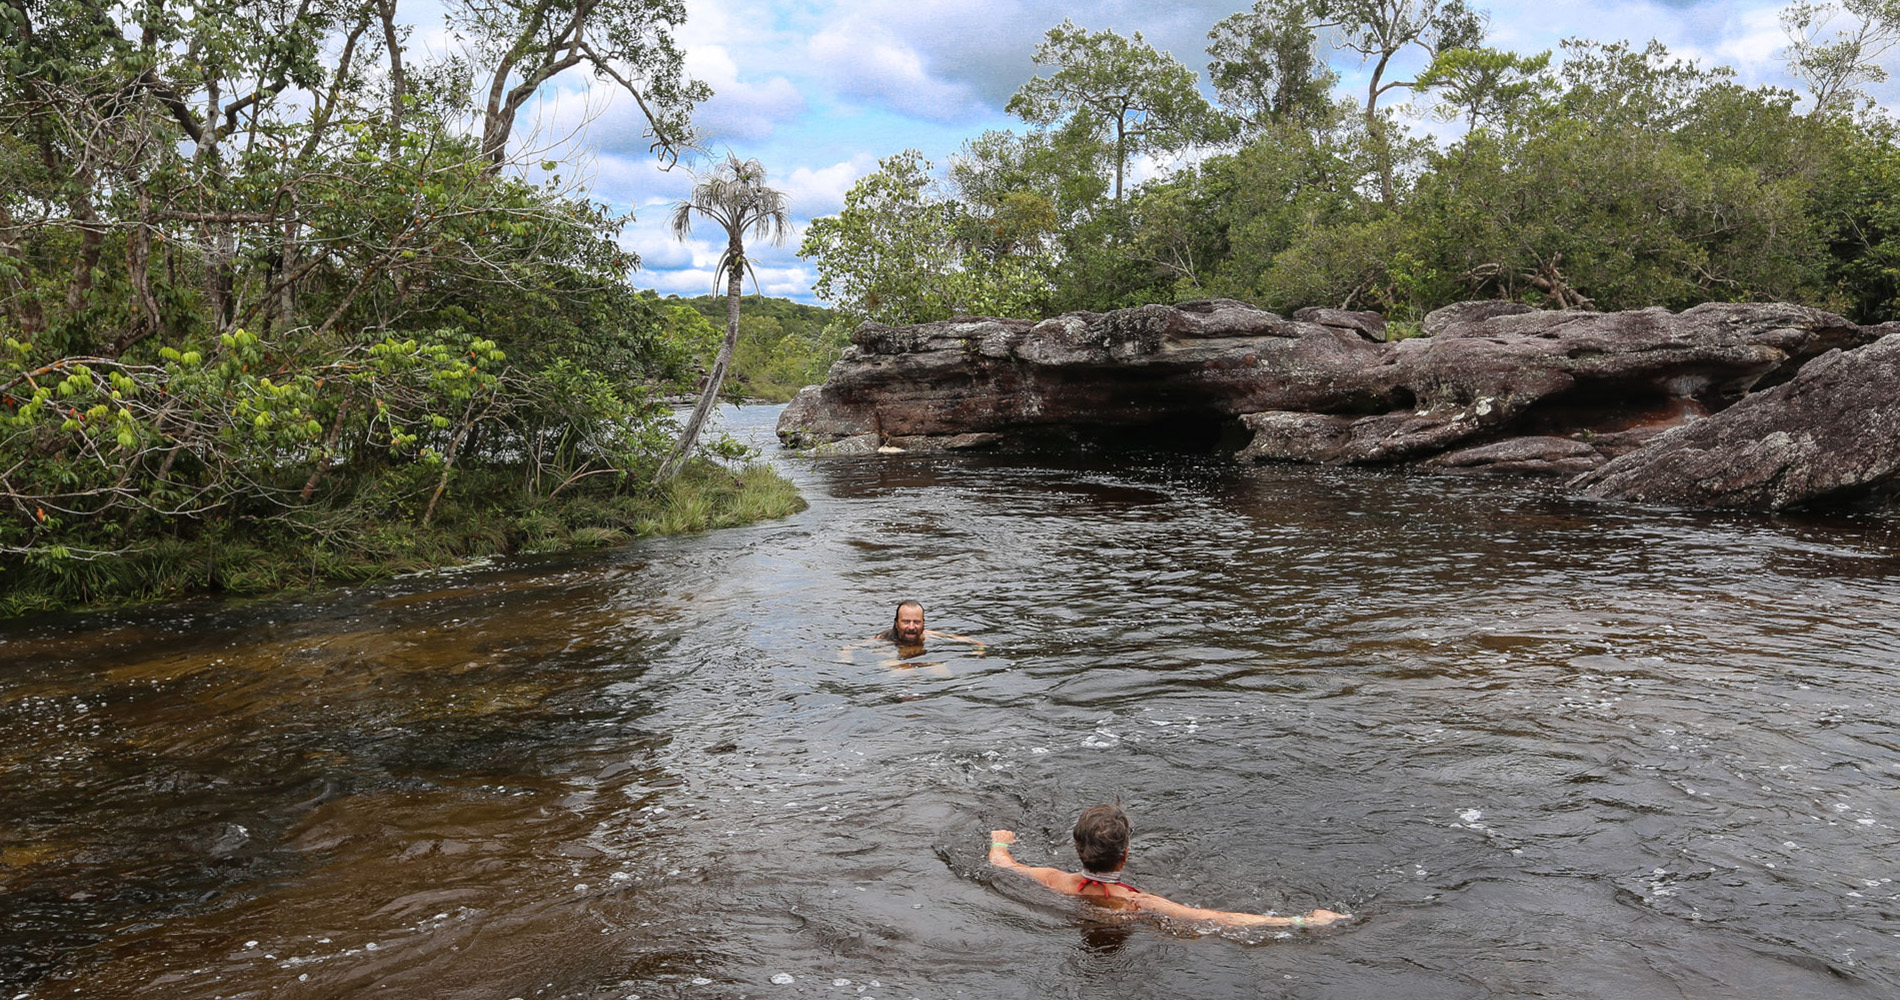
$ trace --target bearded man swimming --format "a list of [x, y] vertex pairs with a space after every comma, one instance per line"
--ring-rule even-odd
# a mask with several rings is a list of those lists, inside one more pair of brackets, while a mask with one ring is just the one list
[[897, 605], [891, 627], [859, 642], [840, 649], [839, 660], [849, 662], [852, 651], [871, 644], [886, 643], [896, 647], [897, 655], [905, 658], [919, 655], [924, 651], [925, 639], [940, 639], [973, 644], [979, 656], [987, 649], [981, 641], [962, 635], [925, 628], [924, 606], [914, 600], [904, 600]]

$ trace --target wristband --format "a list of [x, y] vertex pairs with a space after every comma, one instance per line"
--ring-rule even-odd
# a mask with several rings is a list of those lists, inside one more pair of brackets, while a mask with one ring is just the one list
[[1011, 844], [1008, 842], [997, 841], [993, 840], [991, 843], [991, 848], [1001, 847], [1008, 848]]
[[1306, 922], [1304, 916], [1294, 916], [1290, 918], [1290, 924], [1292, 927], [1299, 928], [1304, 927]]

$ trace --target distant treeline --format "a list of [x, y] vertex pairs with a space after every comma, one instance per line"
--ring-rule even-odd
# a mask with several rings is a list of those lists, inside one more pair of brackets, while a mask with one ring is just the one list
[[[778, 298], [748, 296], [741, 303], [740, 336], [722, 398], [781, 402], [789, 400], [802, 387], [823, 382], [826, 371], [848, 341], [849, 329], [840, 323], [834, 310]], [[666, 297], [665, 304], [689, 307], [707, 320], [708, 326], [699, 334], [702, 366], [716, 345], [717, 330], [725, 326], [727, 302], [723, 295], [686, 298]]]
[[[1856, 88], [1886, 77], [1877, 60], [1900, 42], [1900, 9], [1889, 3], [1796, 3], [1783, 12], [1787, 68], [1804, 92], [1738, 84], [1732, 70], [1677, 59], [1661, 46], [1568, 39], [1557, 52], [1514, 53], [1485, 45], [1486, 16], [1457, 0], [1265, 0], [1210, 27], [1210, 103], [1195, 73], [1142, 39], [1061, 23], [1033, 53], [1043, 71], [1008, 102], [1025, 129], [991, 132], [969, 142], [940, 172], [915, 151], [893, 154], [849, 192], [842, 213], [813, 222], [800, 251], [818, 267], [817, 294], [849, 320], [920, 321], [969, 312], [1025, 317], [1226, 295], [1285, 313], [1306, 305], [1379, 310], [1402, 325], [1454, 300], [1500, 297], [1556, 308], [1682, 307], [1709, 300], [1784, 300], [1820, 306], [1865, 324], [1894, 318], [1900, 306], [1900, 164], [1893, 120]], [[1355, 96], [1336, 96], [1339, 68], [1362, 67], [1369, 82]], [[1451, 139], [1433, 140], [1423, 126], [1427, 116]]]

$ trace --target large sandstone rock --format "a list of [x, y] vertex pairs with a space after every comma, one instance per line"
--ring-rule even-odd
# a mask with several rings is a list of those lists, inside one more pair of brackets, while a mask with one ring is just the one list
[[1832, 351], [1805, 366], [1791, 380], [1747, 397], [1719, 414], [1684, 425], [1574, 481], [1574, 485], [1593, 496], [1706, 508], [1726, 507], [1771, 510], [1856, 495], [1893, 479], [1900, 470], [1900, 340], [1900, 334], [1889, 334], [1874, 344], [1847, 351]]
[[822, 386], [805, 389], [786, 409], [778, 425], [782, 442], [797, 447], [933, 449], [1008, 446], [1056, 434], [1156, 431], [1182, 434], [1233, 424], [1250, 436], [1240, 459], [1345, 464], [1409, 464], [1431, 472], [1577, 475], [1617, 458], [1645, 453], [1664, 430], [1725, 409], [1756, 387], [1787, 381], [1812, 357], [1870, 342], [1871, 334], [1828, 312], [1784, 304], [1710, 304], [1676, 314], [1657, 308], [1614, 313], [1544, 311], [1509, 302], [1467, 302], [1432, 313], [1421, 325], [1433, 335], [1387, 344], [1383, 320], [1375, 315], [1314, 308], [1288, 319], [1227, 299], [1170, 306], [1154, 305], [1105, 313], [1073, 313], [1038, 322], [965, 316], [906, 328], [864, 324]]
[[1071, 313], [1031, 325], [1022, 321], [965, 317], [901, 328], [864, 323], [821, 387], [807, 387], [788, 405], [779, 423], [780, 440], [793, 447], [812, 447], [864, 434], [906, 439], [912, 447], [932, 447], [932, 440], [977, 432], [1013, 436], [1054, 428], [1151, 427], [1185, 419], [1209, 424], [1268, 409], [1370, 412], [1392, 406], [1391, 389], [1372, 373], [1388, 348], [1356, 329], [1295, 321], [1224, 299], [1177, 306], [1148, 306], [1102, 314]]

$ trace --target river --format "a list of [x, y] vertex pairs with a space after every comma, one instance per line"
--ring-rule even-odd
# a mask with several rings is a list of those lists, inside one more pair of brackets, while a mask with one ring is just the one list
[[[212, 603], [10, 622], [0, 636], [0, 997], [329, 998], [1089, 998], [1900, 997], [1900, 635], [1899, 521], [1871, 514], [1805, 518], [1694, 514], [1581, 501], [1546, 486], [1303, 467], [1239, 468], [1212, 456], [1092, 455], [1030, 459], [978, 456], [776, 460], [812, 503], [782, 522], [239, 606]], [[989, 829], [1018, 830], [1025, 862], [1074, 867], [1067, 831], [1082, 807], [1118, 798], [1135, 824], [1129, 882], [1187, 903], [1253, 912], [1350, 909], [1358, 923], [1315, 933], [1198, 935], [1193, 928], [1121, 921], [986, 865]], [[986, 649], [939, 642], [922, 665], [841, 648], [883, 627], [900, 597], [924, 602], [931, 626], [983, 639]], [[739, 437], [768, 441], [776, 407], [743, 407], [723, 415]]]

